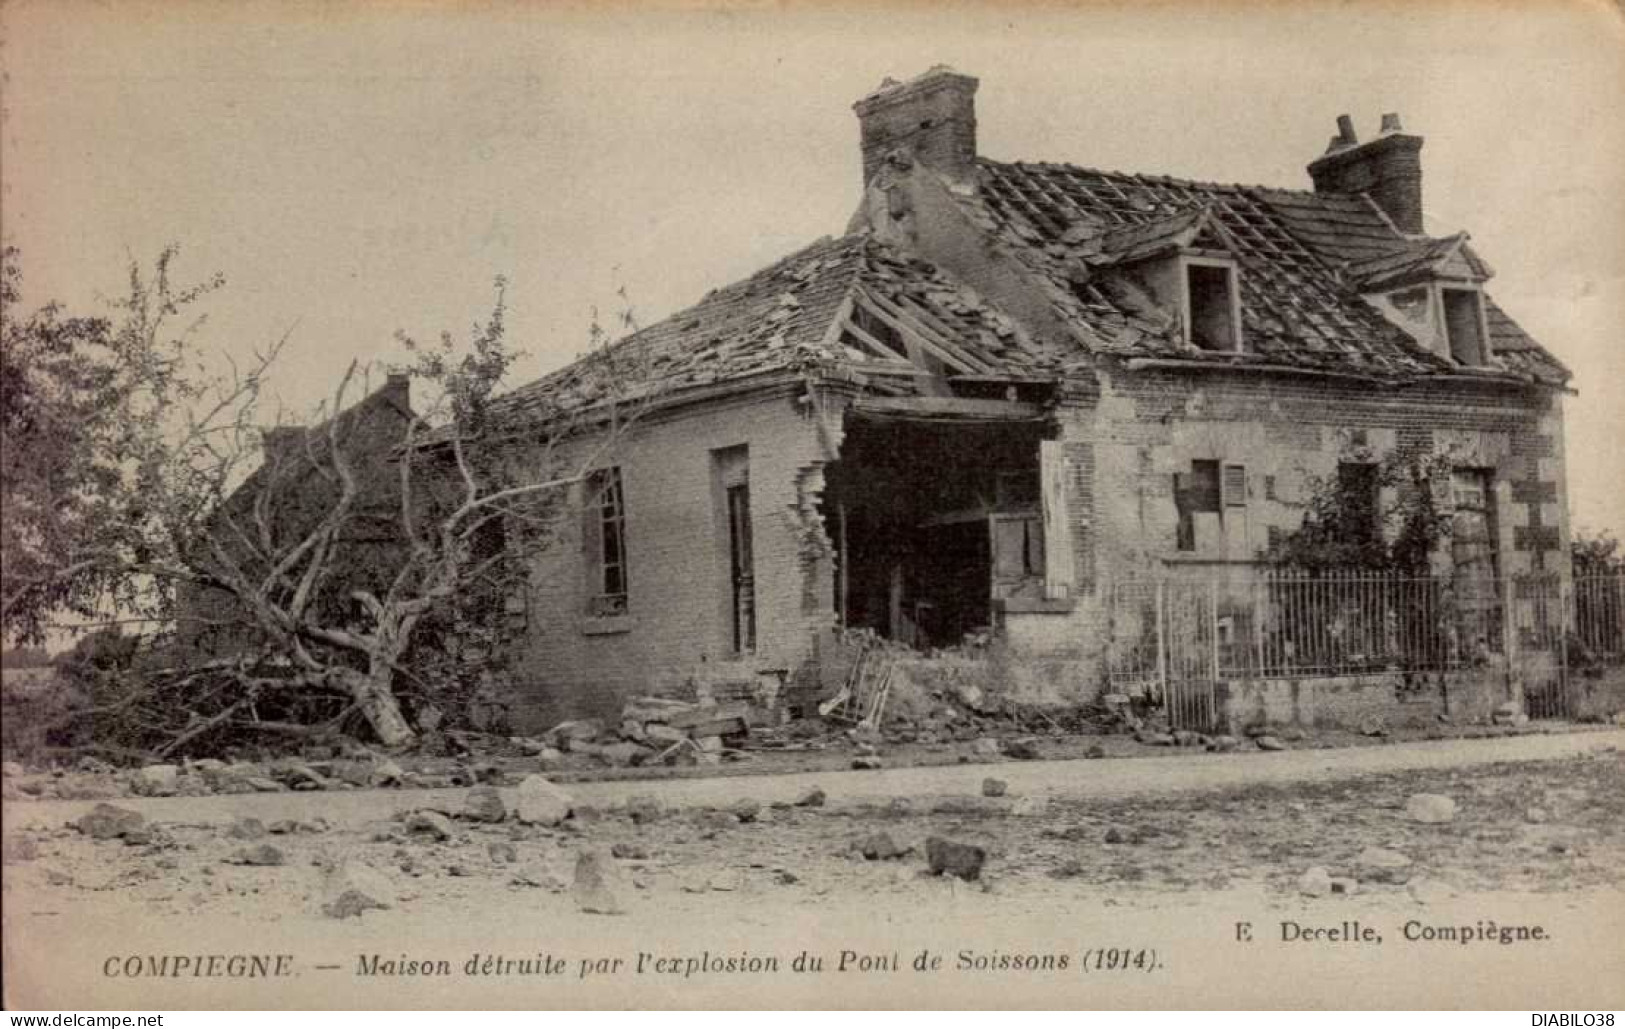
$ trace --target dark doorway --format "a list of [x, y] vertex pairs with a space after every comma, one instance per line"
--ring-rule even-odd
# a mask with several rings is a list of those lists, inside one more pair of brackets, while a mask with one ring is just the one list
[[[991, 630], [994, 598], [1042, 588], [1042, 522], [1038, 487], [1039, 445], [1046, 432], [1043, 420], [960, 422], [849, 414], [839, 462], [827, 470], [823, 511], [837, 546], [834, 607], [846, 627], [869, 629], [884, 637], [922, 648], [955, 646], [969, 634]], [[1014, 549], [1007, 541], [1020, 531], [1024, 547]]]

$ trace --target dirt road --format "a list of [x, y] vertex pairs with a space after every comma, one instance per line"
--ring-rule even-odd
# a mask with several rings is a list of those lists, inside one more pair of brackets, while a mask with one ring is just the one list
[[[926, 799], [979, 793], [982, 780], [991, 774], [1008, 782], [1010, 793], [1062, 800], [1110, 799], [1157, 793], [1251, 785], [1318, 782], [1341, 777], [1410, 770], [1456, 768], [1496, 762], [1552, 759], [1625, 745], [1625, 730], [1601, 730], [1469, 740], [1415, 741], [1372, 747], [1216, 754], [1180, 751], [1131, 760], [1014, 761], [890, 769], [641, 781], [611, 781], [570, 784], [568, 791], [580, 803], [606, 809], [633, 796], [649, 796], [672, 808], [720, 806], [748, 796], [763, 804], [792, 801], [814, 785], [825, 789], [833, 803], [883, 802], [895, 797]], [[338, 825], [383, 817], [401, 809], [442, 806], [455, 810], [466, 790], [452, 789], [253, 794], [188, 798], [129, 798], [118, 803], [155, 819], [215, 820], [251, 816], [265, 821], [321, 817]], [[56, 827], [90, 809], [95, 803], [45, 801], [4, 805], [4, 829]]]
[[[1621, 1003], [1625, 908], [1625, 734], [1615, 731], [1327, 751], [1175, 756], [1126, 761], [1032, 762], [794, 776], [572, 785], [580, 815], [558, 828], [450, 819], [444, 837], [413, 831], [399, 811], [462, 808], [466, 790], [270, 794], [120, 802], [147, 815], [153, 834], [138, 845], [89, 838], [64, 825], [89, 803], [6, 803], [7, 838], [28, 840], [30, 854], [5, 868], [5, 988], [36, 1006], [407, 1006], [1033, 1004], [1197, 1006], [1322, 1004], [1595, 1007]], [[385, 908], [342, 920], [323, 915], [323, 865], [362, 862], [383, 877]], [[285, 955], [287, 977], [152, 976], [151, 957], [250, 954]], [[581, 852], [605, 854], [623, 915], [584, 914], [571, 888]], [[984, 876], [972, 883], [930, 875], [922, 852], [933, 835], [984, 848]], [[1440, 944], [1424, 934], [1485, 923], [1541, 930], [1521, 943]], [[1412, 818], [1406, 804], [1416, 792], [1448, 797], [1456, 813], [1437, 823]], [[314, 823], [248, 840], [230, 830], [243, 817]], [[1083, 974], [1078, 965], [1104, 948], [1130, 956], [1129, 968]], [[487, 974], [469, 960], [496, 956], [558, 970]], [[1370, 941], [1303, 943], [1289, 926], [1369, 936]], [[1306, 894], [1314, 868], [1346, 881], [1343, 894]], [[759, 974], [711, 966], [714, 958], [749, 966], [770, 957], [783, 967]], [[814, 782], [829, 793], [824, 807], [787, 806]], [[945, 956], [943, 969], [914, 973], [908, 966], [922, 950]], [[272, 846], [277, 862], [244, 863], [245, 849]], [[762, 805], [746, 820], [725, 808], [744, 796]], [[802, 953], [826, 960], [821, 972], [791, 971]], [[1002, 779], [1006, 796], [981, 796], [986, 777]], [[625, 806], [631, 796], [651, 798], [637, 818]], [[1372, 865], [1374, 847], [1395, 867]]]

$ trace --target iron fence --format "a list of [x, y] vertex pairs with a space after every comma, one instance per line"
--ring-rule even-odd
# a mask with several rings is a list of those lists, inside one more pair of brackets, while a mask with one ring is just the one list
[[1107, 587], [1110, 621], [1106, 668], [1115, 689], [1136, 688], [1165, 702], [1175, 724], [1193, 728], [1214, 717], [1213, 687], [1222, 681], [1401, 673], [1402, 683], [1421, 683], [1419, 674], [1496, 666], [1519, 676], [1531, 717], [1560, 717], [1570, 714], [1567, 687], [1571, 662], [1625, 663], [1625, 575], [1566, 577], [1559, 574], [1406, 576], [1370, 573], [1316, 574], [1249, 567], [1208, 574], [1114, 583]]

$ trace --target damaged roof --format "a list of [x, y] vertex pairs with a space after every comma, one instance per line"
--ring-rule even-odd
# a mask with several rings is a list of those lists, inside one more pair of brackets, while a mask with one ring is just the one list
[[[1023, 324], [935, 265], [863, 232], [819, 240], [740, 281], [712, 291], [698, 303], [499, 399], [499, 410], [524, 418], [548, 418], [595, 405], [785, 375], [916, 376], [922, 351], [949, 373], [1013, 377], [1059, 375], [1098, 356], [1167, 358], [1221, 365], [1261, 365], [1396, 379], [1460, 371], [1459, 366], [1425, 348], [1360, 297], [1360, 290], [1442, 271], [1481, 281], [1492, 273], [1467, 244], [1466, 234], [1434, 240], [1403, 236], [1369, 198], [1101, 171], [1060, 164], [1004, 163], [977, 159], [977, 187], [949, 189], [962, 212], [1034, 275], [1072, 339], [1036, 339]], [[1135, 268], [1136, 262], [1185, 248], [1222, 251], [1238, 265], [1245, 346], [1241, 352], [1204, 351], [1187, 344], [1175, 313], [1157, 301]], [[1570, 373], [1486, 296], [1491, 349], [1498, 367], [1473, 370], [1562, 386]]]
[[[739, 282], [711, 291], [697, 304], [609, 345], [602, 352], [498, 398], [499, 412], [541, 418], [611, 400], [626, 402], [657, 391], [669, 394], [693, 388], [784, 374], [897, 371], [900, 365], [855, 337], [869, 334], [859, 325], [850, 331], [854, 306], [861, 306], [888, 322], [903, 324], [941, 345], [952, 361], [1009, 374], [1029, 372], [1053, 365], [1059, 356], [1035, 343], [1015, 320], [931, 264], [861, 233], [817, 241]], [[870, 323], [876, 335], [885, 330]]]
[[[1486, 278], [1489, 271], [1459, 236], [1438, 240], [1416, 240], [1403, 236], [1367, 197], [1196, 182], [1160, 176], [1108, 172], [1058, 164], [1003, 163], [980, 159], [978, 189], [953, 192], [970, 217], [1049, 283], [1053, 302], [1089, 349], [1102, 354], [1174, 358], [1224, 364], [1262, 363], [1390, 377], [1455, 371], [1457, 366], [1420, 345], [1362, 299], [1358, 290], [1377, 276], [1383, 281], [1459, 259]], [[1190, 246], [1204, 232], [1233, 257], [1240, 270], [1244, 353], [1204, 351], [1187, 346], [1175, 321], [1155, 306], [1130, 263], [1177, 246]], [[1491, 349], [1507, 372], [1561, 385], [1568, 371], [1490, 303]]]

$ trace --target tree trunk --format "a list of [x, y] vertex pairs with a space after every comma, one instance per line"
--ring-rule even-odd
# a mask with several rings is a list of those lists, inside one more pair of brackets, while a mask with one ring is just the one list
[[416, 735], [401, 712], [399, 704], [392, 690], [392, 670], [387, 662], [371, 661], [368, 673], [349, 671], [344, 672], [344, 685], [359, 706], [381, 743], [388, 747], [398, 747], [411, 743]]

